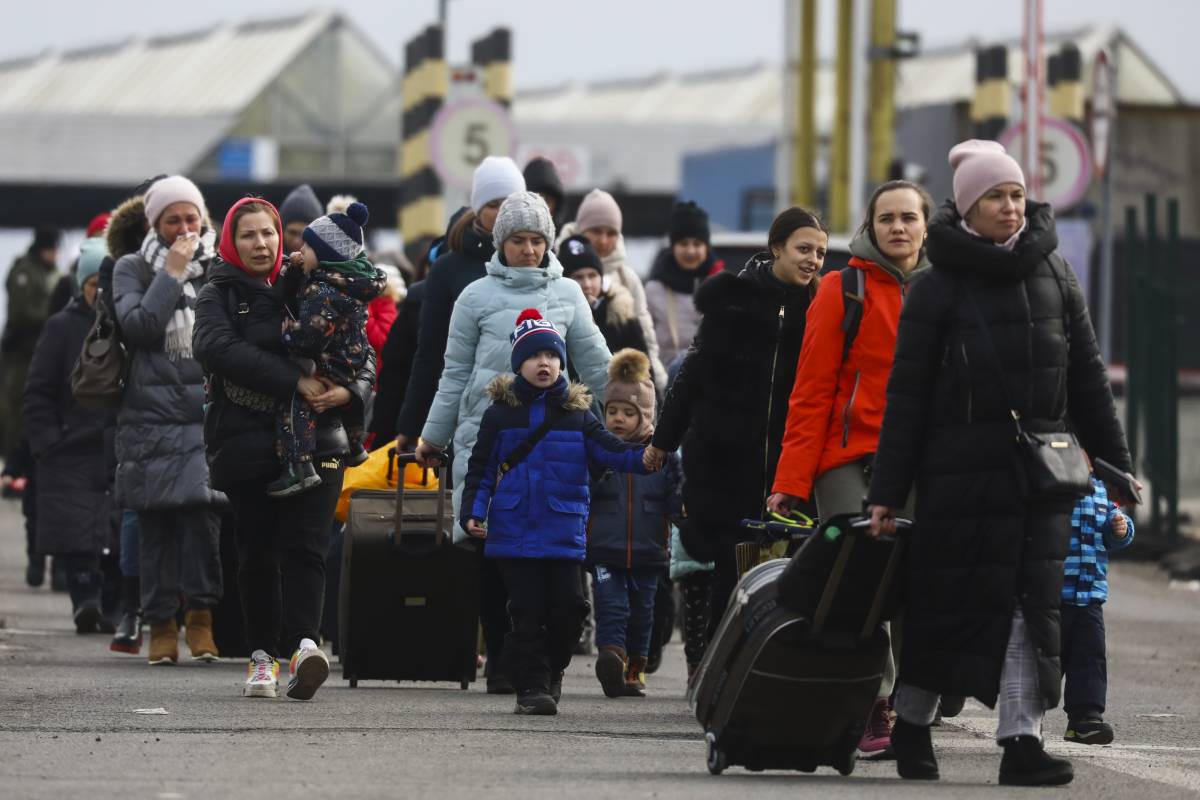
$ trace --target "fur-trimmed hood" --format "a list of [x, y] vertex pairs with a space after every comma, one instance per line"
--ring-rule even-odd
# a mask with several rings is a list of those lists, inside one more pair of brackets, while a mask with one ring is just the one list
[[145, 216], [144, 195], [136, 195], [124, 201], [115, 208], [105, 231], [105, 236], [108, 253], [115, 261], [125, 255], [138, 252], [149, 229]]
[[[491, 380], [487, 387], [489, 397], [495, 402], [501, 402], [512, 407], [519, 407], [523, 404], [513, 388], [513, 383], [516, 376], [512, 374], [500, 374]], [[585, 385], [575, 382], [569, 382], [565, 401], [561, 407], [567, 411], [581, 411], [588, 410], [593, 402], [592, 396]]]

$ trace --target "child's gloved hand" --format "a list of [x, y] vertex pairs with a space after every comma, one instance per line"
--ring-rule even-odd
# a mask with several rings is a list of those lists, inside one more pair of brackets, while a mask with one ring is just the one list
[[1125, 538], [1128, 532], [1128, 524], [1125, 515], [1119, 511], [1114, 513], [1112, 524], [1112, 528], [1115, 538], [1120, 539]]
[[652, 445], [644, 449], [643, 458], [643, 464], [647, 470], [653, 472], [658, 471], [661, 467], [665, 458], [665, 451]]
[[472, 518], [467, 521], [465, 527], [466, 532], [471, 536], [477, 538], [482, 539], [486, 538], [486, 528], [477, 520]]

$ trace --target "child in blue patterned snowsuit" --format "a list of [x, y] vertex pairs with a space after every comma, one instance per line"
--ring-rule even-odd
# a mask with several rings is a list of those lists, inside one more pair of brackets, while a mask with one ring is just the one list
[[1064, 739], [1083, 744], [1107, 744], [1113, 741], [1113, 729], [1102, 720], [1106, 702], [1107, 670], [1103, 605], [1108, 595], [1107, 576], [1108, 552], [1123, 549], [1133, 542], [1134, 522], [1109, 500], [1103, 483], [1092, 476], [1093, 493], [1079, 499], [1072, 514], [1072, 529], [1069, 553], [1065, 562], [1062, 598], [1062, 641], [1061, 656], [1065, 683], [1064, 706], [1069, 722]]
[[[352, 203], [345, 214], [335, 213], [314, 220], [303, 232], [304, 246], [300, 252], [291, 254], [289, 268], [281, 280], [284, 296], [295, 290], [295, 314], [286, 317], [281, 335], [291, 357], [305, 369], [306, 373], [344, 387], [353, 382], [366, 360], [370, 346], [366, 335], [367, 305], [384, 290], [387, 277], [370, 263], [364, 250], [362, 227], [369, 219], [366, 205]], [[301, 493], [322, 483], [311, 461], [316, 445], [316, 413], [298, 391], [279, 411], [277, 426], [277, 446], [284, 469], [279, 478], [268, 486], [268, 495], [279, 497]], [[361, 464], [366, 456], [363, 446], [364, 419], [343, 419], [351, 449], [349, 465]]]

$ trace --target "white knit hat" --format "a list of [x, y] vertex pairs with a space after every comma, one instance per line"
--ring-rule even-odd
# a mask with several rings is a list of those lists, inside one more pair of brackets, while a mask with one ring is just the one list
[[195, 206], [203, 219], [206, 215], [206, 207], [201, 193], [197, 186], [185, 176], [173, 175], [161, 179], [152, 184], [145, 194], [144, 202], [145, 214], [147, 221], [151, 227], [156, 226], [159, 217], [166, 208], [177, 202], [186, 202]]
[[471, 207], [477, 214], [487, 204], [498, 199], [503, 199], [517, 192], [524, 192], [526, 188], [525, 180], [520, 170], [511, 158], [498, 156], [488, 156], [478, 166], [473, 175], [471, 198]]
[[493, 229], [494, 244], [497, 250], [501, 250], [505, 239], [518, 232], [525, 231], [541, 234], [548, 244], [554, 241], [555, 227], [552, 216], [544, 199], [536, 193], [521, 191], [509, 196], [500, 207]]

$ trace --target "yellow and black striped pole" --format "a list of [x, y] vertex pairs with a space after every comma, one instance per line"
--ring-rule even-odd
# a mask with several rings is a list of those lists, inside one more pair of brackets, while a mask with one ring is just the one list
[[1049, 56], [1047, 70], [1049, 90], [1048, 102], [1050, 115], [1067, 120], [1077, 125], [1082, 125], [1084, 114], [1084, 93], [1082, 81], [1082, 57], [1078, 47], [1068, 42], [1062, 46], [1058, 54]]
[[401, 124], [399, 229], [406, 245], [418, 242], [421, 238], [441, 236], [445, 227], [445, 214], [442, 196], [442, 183], [432, 164], [429, 127], [446, 99], [449, 82], [449, 73], [444, 54], [443, 30], [437, 26], [430, 26], [406, 44], [405, 49]]
[[996, 140], [1008, 125], [1011, 95], [1008, 79], [1008, 49], [1002, 45], [976, 50], [976, 87], [970, 113], [975, 138]]
[[510, 108], [513, 99], [512, 54], [512, 34], [508, 28], [498, 28], [472, 44], [472, 61], [482, 73], [482, 87], [487, 97], [506, 108]]

